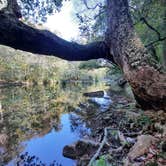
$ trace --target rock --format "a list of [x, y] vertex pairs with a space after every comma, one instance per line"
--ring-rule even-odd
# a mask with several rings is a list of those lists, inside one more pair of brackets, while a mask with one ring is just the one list
[[95, 92], [89, 92], [82, 94], [86, 97], [103, 97], [104, 95], [104, 91], [97, 91]]
[[3, 146], [7, 144], [8, 138], [9, 137], [5, 134], [0, 134], [0, 145], [4, 145]]
[[72, 145], [66, 145], [63, 149], [63, 156], [66, 157], [73, 159], [76, 159], [77, 157], [76, 150], [75, 152], [75, 147]]
[[126, 140], [129, 144], [134, 144], [136, 142], [135, 139], [136, 138], [127, 137]]
[[94, 152], [99, 146], [99, 144], [95, 142], [88, 140], [80, 140], [75, 143], [71, 145], [66, 145], [63, 149], [63, 156], [66, 157], [73, 159], [76, 159], [81, 157], [86, 154], [90, 154]]
[[137, 137], [137, 141], [131, 149], [129, 153], [128, 152], [128, 157], [130, 160], [131, 161], [135, 160], [136, 158], [141, 156], [148, 152], [151, 145], [155, 143], [157, 140], [157, 139], [150, 135], [142, 135]]
[[128, 158], [124, 160], [124, 165], [122, 166], [141, 166], [143, 164], [139, 162], [137, 162], [131, 163]]
[[155, 128], [161, 131], [162, 131], [163, 138], [164, 137], [166, 137], [166, 125], [162, 125], [161, 123], [155, 123]]

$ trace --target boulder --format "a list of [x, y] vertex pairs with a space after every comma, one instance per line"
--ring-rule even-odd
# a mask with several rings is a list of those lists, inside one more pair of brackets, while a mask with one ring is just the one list
[[95, 142], [88, 140], [80, 140], [75, 143], [71, 145], [66, 145], [63, 149], [63, 156], [66, 157], [73, 159], [77, 159], [85, 155], [90, 154], [97, 150], [97, 149], [99, 146], [99, 144]]
[[77, 153], [76, 155], [75, 147], [72, 145], [66, 145], [63, 149], [63, 156], [68, 158], [75, 159], [77, 158]]
[[142, 135], [137, 137], [137, 141], [131, 149], [128, 154], [128, 157], [130, 161], [134, 161], [137, 158], [147, 153], [148, 153], [150, 146], [156, 142], [157, 140], [156, 138], [150, 135]]

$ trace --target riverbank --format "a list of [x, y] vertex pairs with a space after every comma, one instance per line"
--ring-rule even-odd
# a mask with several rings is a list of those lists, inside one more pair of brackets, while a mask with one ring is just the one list
[[[77, 160], [77, 166], [92, 166], [90, 165], [99, 166], [107, 166], [111, 165], [122, 166], [162, 166], [166, 165], [166, 160], [165, 156], [166, 152], [166, 123], [165, 125], [166, 113], [161, 110], [157, 112], [150, 110], [144, 111], [139, 108], [136, 108], [134, 98], [130, 98], [119, 93], [114, 93], [110, 88], [107, 92], [112, 102], [109, 108], [103, 111], [97, 109], [92, 111], [90, 105], [85, 103], [80, 106], [80, 118], [86, 118], [86, 125], [91, 129], [91, 134], [83, 136], [85, 139], [80, 140], [70, 145], [65, 146], [63, 152], [64, 156]], [[104, 97], [104, 93], [100, 92], [85, 93], [85, 96], [89, 97], [89, 101], [95, 97], [98, 98]]]
[[[0, 163], [5, 164], [10, 163], [14, 161], [25, 164], [27, 162], [35, 163], [40, 161], [48, 165], [55, 160], [65, 166], [65, 162], [69, 162], [78, 166], [85, 166], [89, 165], [98, 166], [108, 166], [112, 165], [119, 166], [132, 166], [141, 165], [139, 166], [152, 165], [161, 166], [165, 165], [165, 123], [166, 115], [162, 110], [155, 112], [151, 110], [145, 111], [135, 107], [136, 104], [131, 93], [130, 88], [126, 85], [122, 88], [118, 86], [116, 81], [110, 80], [112, 82], [104, 82], [100, 85], [79, 84], [77, 85], [67, 83], [66, 86], [44, 87], [46, 86], [16, 87], [1, 88], [1, 104], [0, 120], [1, 126], [0, 142], [4, 151], [0, 151]], [[64, 140], [61, 138], [70, 138]], [[34, 148], [34, 141], [36, 146]], [[54, 153], [56, 150], [56, 157]]]

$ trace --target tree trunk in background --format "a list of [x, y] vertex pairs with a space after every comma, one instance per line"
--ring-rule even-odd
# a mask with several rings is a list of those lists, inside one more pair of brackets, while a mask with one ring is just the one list
[[132, 90], [139, 105], [144, 109], [166, 109], [166, 75], [159, 70], [157, 63], [153, 61], [150, 57], [151, 57], [141, 42], [134, 29], [130, 14], [129, 15], [128, 0], [107, 0], [108, 10], [108, 28], [107, 35], [108, 35], [106, 39], [110, 45], [110, 49], [115, 61], [122, 69], [126, 78], [131, 86]]
[[104, 58], [108, 59], [117, 64], [121, 67], [124, 73], [126, 79], [131, 86], [132, 90], [139, 105], [144, 109], [155, 109], [157, 110], [162, 109], [166, 110], [166, 75], [160, 71], [158, 67], [156, 62], [154, 62], [149, 58], [151, 57], [141, 42], [139, 38], [136, 34], [133, 25], [128, 9], [128, 0], [107, 0], [108, 25], [108, 29], [105, 41], [97, 42], [85, 45], [79, 45], [79, 44], [66, 41], [51, 33], [47, 31], [38, 30], [27, 25], [18, 20], [20, 16], [16, 11], [12, 9], [10, 13], [6, 13], [5, 10], [0, 11], [0, 44], [6, 45], [21, 50], [39, 54], [45, 54], [51, 56], [56, 56], [68, 60], [87, 60], [91, 59]]

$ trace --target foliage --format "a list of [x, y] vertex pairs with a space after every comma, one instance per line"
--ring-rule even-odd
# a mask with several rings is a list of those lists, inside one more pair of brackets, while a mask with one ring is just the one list
[[151, 119], [147, 116], [142, 114], [137, 120], [137, 123], [142, 126], [147, 126], [151, 124], [152, 124], [152, 123]]
[[86, 62], [81, 62], [79, 66], [79, 69], [87, 69], [88, 70], [101, 68], [100, 64], [95, 60], [90, 60]]
[[[159, 40], [166, 37], [165, 23], [166, 21], [166, 5], [164, 0], [158, 0], [160, 1], [152, 0], [129, 0], [130, 10], [134, 24], [135, 28], [143, 43], [146, 47], [148, 45], [147, 49], [149, 50], [149, 51], [158, 62], [163, 63], [164, 59], [165, 51], [165, 40]], [[101, 1], [88, 1], [89, 9], [86, 8], [85, 4], [78, 2], [80, 5], [76, 5], [75, 8], [75, 12], [78, 19], [81, 33], [82, 36], [86, 38], [88, 42], [98, 40], [102, 40], [104, 35], [107, 31], [107, 12], [105, 6], [106, 1], [99, 0]], [[90, 9], [97, 5], [95, 4], [102, 4], [101, 6], [92, 10]], [[149, 44], [154, 41], [154, 44]], [[146, 24], [145, 22], [144, 20], [146, 20]]]
[[[51, 63], [51, 60], [50, 58], [47, 59], [43, 57], [41, 58], [36, 58], [36, 56], [31, 54], [26, 54], [29, 56], [25, 56], [26, 53], [13, 51], [11, 53], [9, 48], [5, 48], [7, 49], [1, 47], [2, 51], [1, 49], [0, 66], [0, 71], [1, 69], [0, 75], [0, 79], [4, 81], [11, 82], [23, 82], [31, 84], [42, 84], [48, 82], [53, 81], [53, 82], [57, 80], [56, 76], [57, 70], [57, 66], [55, 65], [55, 61], [52, 61], [54, 63]], [[4, 53], [3, 51], [4, 49]], [[49, 66], [48, 64], [49, 62]]]
[[92, 166], [108, 166], [107, 162], [106, 161], [106, 156], [102, 155], [104, 156], [102, 156], [97, 160], [96, 160]]
[[79, 23], [80, 35], [88, 41], [86, 42], [88, 42], [105, 39], [104, 38], [104, 34], [106, 30], [107, 26], [106, 25], [106, 21], [105, 2], [107, 1], [103, 0], [95, 0], [97, 1], [91, 0], [79, 0], [81, 1], [76, 0], [72, 0], [74, 7], [73, 16], [74, 14], [76, 18]]
[[[161, 41], [158, 39], [166, 37], [165, 25], [166, 13], [166, 5], [164, 1], [165, 0], [158, 0], [160, 1], [152, 0], [145, 0], [141, 1], [137, 0], [130, 0], [130, 1], [132, 8], [130, 8], [136, 30], [142, 40], [142, 41], [145, 46], [148, 45], [149, 45], [148, 49], [157, 61], [161, 63], [163, 62], [164, 54], [165, 40]], [[149, 44], [154, 41], [159, 41], [150, 46]], [[147, 25], [149, 24], [150, 26]]]
[[47, 15], [49, 15], [59, 11], [62, 6], [62, 1], [64, 0], [20, 0], [18, 1], [21, 7], [22, 11], [23, 18], [26, 20], [30, 20], [32, 22], [36, 22], [41, 23], [46, 21], [47, 17]]
[[16, 82], [23, 83], [30, 85], [42, 84], [46, 85], [47, 84], [53, 85], [58, 83], [73, 82], [81, 81], [82, 82], [92, 82], [101, 78], [100, 73], [103, 72], [92, 70], [91, 72], [90, 69], [92, 69], [99, 68], [99, 64], [95, 61], [81, 62], [73, 62], [75, 63], [65, 61], [58, 58], [45, 56], [38, 56], [33, 54], [27, 53], [20, 51], [16, 51], [13, 49], [7, 47], [1, 46], [0, 47], [0, 81], [3, 81], [7, 83], [12, 83]]
[[113, 78], [113, 74], [116, 78], [113, 79], [118, 80], [117, 79], [117, 77], [121, 77], [122, 75], [122, 70], [117, 66], [111, 66], [113, 67], [109, 67], [106, 72], [106, 77], [110, 78], [111, 76]]
[[[144, 45], [148, 45], [148, 49], [154, 57], [158, 62], [163, 63], [164, 59], [165, 49], [165, 40], [159, 40], [162, 38], [166, 37], [165, 25], [166, 15], [166, 6], [164, 0], [141, 0], [143, 1], [135, 0], [129, 0], [130, 10], [134, 24], [136, 30], [142, 40]], [[74, 7], [73, 13], [79, 22], [79, 26], [82, 38], [88, 39], [85, 41], [88, 42], [96, 40], [100, 40], [104, 39], [105, 34], [107, 30], [107, 16], [108, 12], [106, 10], [106, 0], [78, 0], [80, 1], [74, 0], [70, 0]], [[42, 23], [46, 21], [48, 15], [52, 14], [56, 12], [60, 11], [63, 4], [63, 0], [19, 0], [19, 3], [22, 9], [23, 18], [32, 22], [38, 22]], [[148, 44], [157, 40], [154, 44], [150, 45]]]

